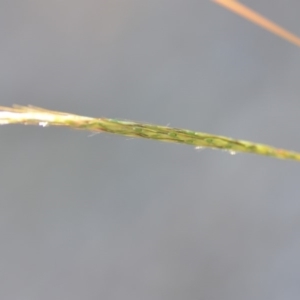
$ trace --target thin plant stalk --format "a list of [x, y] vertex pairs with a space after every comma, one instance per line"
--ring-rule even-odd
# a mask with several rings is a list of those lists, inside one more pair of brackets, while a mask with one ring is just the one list
[[300, 38], [273, 22], [269, 20], [263, 16], [236, 0], [211, 0], [214, 2], [226, 8], [257, 25], [288, 41], [299, 47], [300, 45]]
[[222, 136], [166, 126], [155, 125], [144, 123], [105, 118], [95, 118], [48, 110], [31, 106], [15, 106], [11, 107], [0, 107], [0, 125], [14, 124], [29, 125], [38, 125], [43, 127], [50, 126], [61, 126], [73, 129], [79, 129], [94, 132], [103, 132], [131, 137], [148, 139], [165, 142], [170, 142], [184, 144], [200, 148], [209, 148], [225, 150], [231, 153], [242, 152], [250, 153], [260, 155], [268, 156], [280, 159], [288, 159], [300, 161], [300, 153], [294, 152], [287, 150], [275, 148], [267, 145], [241, 140], [234, 139]]

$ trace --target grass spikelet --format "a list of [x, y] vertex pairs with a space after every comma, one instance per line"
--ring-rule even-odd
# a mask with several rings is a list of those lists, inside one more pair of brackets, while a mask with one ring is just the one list
[[96, 118], [49, 110], [32, 106], [15, 106], [11, 107], [0, 107], [0, 125], [19, 124], [23, 125], [54, 126], [61, 126], [73, 129], [79, 129], [94, 132], [103, 132], [131, 137], [142, 138], [165, 142], [179, 143], [193, 146], [197, 148], [204, 147], [225, 150], [231, 153], [242, 152], [274, 157], [280, 159], [288, 159], [300, 161], [300, 153], [277, 148], [262, 144], [241, 140], [233, 139], [228, 137], [199, 132], [183, 129], [144, 123], [105, 118]]

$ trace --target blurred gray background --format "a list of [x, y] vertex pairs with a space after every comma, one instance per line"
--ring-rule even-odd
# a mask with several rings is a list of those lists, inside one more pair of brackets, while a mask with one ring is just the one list
[[[56, 128], [1, 126], [0, 131], [1, 142], [0, 195], [0, 299], [171, 299], [299, 299], [300, 295], [300, 164], [245, 154], [230, 155], [222, 151], [196, 150], [191, 147], [103, 134], [91, 135], [87, 132]], [[127, 119], [186, 128], [260, 142], [300, 151], [299, 129], [300, 95], [300, 49], [248, 22], [208, 0], [106, 0], [2, 1], [0, 5], [0, 75], [1, 105], [28, 104], [85, 115]], [[247, 0], [242, 2], [300, 36], [300, 1]]]

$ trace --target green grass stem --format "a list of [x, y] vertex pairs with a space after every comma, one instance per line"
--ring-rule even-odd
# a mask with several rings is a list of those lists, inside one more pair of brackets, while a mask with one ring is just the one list
[[0, 125], [13, 124], [48, 126], [62, 126], [77, 129], [86, 130], [92, 132], [103, 132], [131, 137], [142, 138], [165, 142], [179, 143], [199, 147], [211, 148], [225, 150], [231, 153], [240, 152], [250, 153], [260, 155], [269, 156], [280, 159], [288, 159], [300, 161], [300, 153], [294, 152], [287, 150], [275, 148], [267, 145], [229, 138], [228, 137], [199, 132], [183, 129], [144, 123], [105, 118], [95, 118], [66, 113], [58, 112], [30, 106], [26, 107], [22, 106], [15, 106], [11, 107], [0, 107]]

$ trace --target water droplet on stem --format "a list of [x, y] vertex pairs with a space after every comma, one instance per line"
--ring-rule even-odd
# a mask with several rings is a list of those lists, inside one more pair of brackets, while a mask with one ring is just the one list
[[48, 122], [42, 121], [43, 122], [39, 122], [39, 126], [45, 127], [48, 126]]

